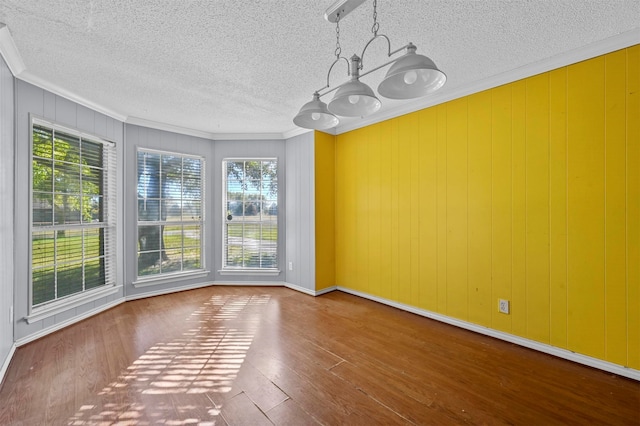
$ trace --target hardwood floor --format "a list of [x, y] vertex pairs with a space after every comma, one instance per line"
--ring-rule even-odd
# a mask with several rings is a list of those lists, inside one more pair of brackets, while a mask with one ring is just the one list
[[640, 383], [404, 312], [337, 291], [315, 298], [285, 288], [229, 287], [220, 286], [128, 302], [17, 349], [0, 392], [0, 425], [143, 425], [154, 424], [251, 425], [496, 424], [603, 424], [626, 425], [640, 424]]

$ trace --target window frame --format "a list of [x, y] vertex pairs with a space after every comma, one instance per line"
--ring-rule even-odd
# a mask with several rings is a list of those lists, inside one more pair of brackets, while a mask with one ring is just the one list
[[[135, 170], [136, 177], [135, 208], [136, 214], [135, 239], [135, 280], [132, 284], [137, 288], [151, 285], [160, 284], [178, 279], [195, 278], [203, 276], [207, 276], [209, 272], [206, 268], [206, 246], [205, 242], [206, 218], [206, 161], [205, 157], [201, 155], [184, 153], [137, 146], [135, 149], [135, 161], [136, 165]], [[198, 221], [169, 221], [165, 220], [149, 221], [140, 221], [138, 205], [140, 199], [138, 196], [137, 188], [139, 175], [138, 168], [138, 156], [140, 152], [159, 155], [161, 160], [163, 156], [179, 157], [182, 161], [185, 159], [194, 159], [200, 161], [200, 217]], [[171, 226], [182, 225], [198, 225], [200, 229], [200, 267], [196, 269], [191, 269], [144, 275], [140, 275], [139, 264], [138, 260], [140, 251], [138, 236], [140, 226], [151, 226], [155, 225], [162, 226]], [[161, 203], [164, 198], [160, 195], [159, 202]], [[184, 240], [180, 249], [184, 251]]]
[[270, 161], [275, 162], [276, 166], [276, 181], [280, 181], [280, 161], [278, 157], [257, 157], [227, 157], [223, 158], [221, 163], [222, 181], [221, 214], [222, 221], [221, 244], [221, 269], [217, 272], [221, 275], [251, 275], [276, 276], [280, 274], [281, 248], [281, 202], [280, 184], [278, 187], [276, 196], [277, 206], [276, 222], [277, 236], [275, 242], [275, 266], [271, 268], [239, 267], [235, 266], [227, 266], [226, 261], [227, 238], [228, 192], [228, 177], [227, 164], [230, 162], [246, 162], [257, 161], [261, 162]]
[[[119, 222], [118, 213], [119, 204], [118, 191], [117, 144], [102, 137], [32, 115], [29, 116], [29, 198], [28, 263], [29, 267], [28, 282], [28, 313], [25, 318], [28, 323], [35, 322], [88, 302], [116, 293], [118, 289], [118, 275], [117, 250]], [[102, 145], [102, 190], [98, 195], [103, 198], [102, 217], [100, 222], [84, 222], [80, 220], [81, 224], [54, 224], [52, 215], [52, 224], [35, 226], [34, 221], [34, 154], [34, 130], [37, 126], [49, 129], [53, 135], [57, 132]], [[103, 229], [103, 246], [98, 248], [103, 253], [96, 258], [102, 257], [104, 261], [104, 284], [85, 290], [84, 273], [85, 262], [94, 258], [85, 259], [85, 245], [82, 243], [83, 290], [58, 297], [34, 305], [34, 292], [33, 237], [36, 232], [81, 231]], [[57, 247], [54, 242], [54, 269], [66, 262], [57, 260]], [[53, 167], [56, 161], [52, 152], [51, 162]], [[57, 278], [54, 278], [56, 285], [55, 295], [57, 292]], [[56, 194], [54, 186], [50, 195]], [[82, 173], [80, 173], [80, 182], [83, 182]], [[80, 197], [85, 196], [80, 188]]]

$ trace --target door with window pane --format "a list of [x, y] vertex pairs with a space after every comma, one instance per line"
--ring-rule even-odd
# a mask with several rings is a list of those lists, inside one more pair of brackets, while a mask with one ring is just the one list
[[278, 264], [277, 253], [278, 227], [278, 200], [277, 159], [228, 159], [223, 163], [224, 177], [224, 226], [223, 269], [277, 269]]

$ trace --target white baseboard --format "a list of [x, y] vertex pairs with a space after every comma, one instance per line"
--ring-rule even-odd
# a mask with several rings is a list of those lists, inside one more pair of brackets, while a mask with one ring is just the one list
[[304, 287], [294, 284], [285, 282], [284, 285], [287, 288], [312, 296], [316, 296], [316, 292], [313, 290], [308, 289]]
[[15, 343], [13, 343], [0, 369], [0, 385], [2, 384], [6, 373], [13, 356], [17, 347]]
[[105, 304], [74, 317], [43, 329], [21, 339], [16, 340], [15, 344], [18, 348], [23, 345], [36, 340], [49, 334], [69, 326], [92, 316], [112, 308], [126, 301], [124, 298], [120, 298], [109, 303]]
[[[207, 282], [185, 286], [153, 291], [134, 295], [129, 295], [88, 311], [80, 315], [41, 330], [35, 333], [14, 341], [14, 347], [19, 347], [78, 322], [116, 306], [122, 303], [129, 301], [173, 293], [181, 291], [185, 291], [209, 286], [216, 285], [247, 286], [287, 286], [287, 283], [281, 282]], [[8, 365], [13, 355], [13, 350], [4, 363]], [[4, 374], [4, 369], [1, 373]]]
[[16, 348], [30, 342], [116, 306], [126, 301], [161, 295], [215, 285], [260, 286], [281, 286], [313, 296], [318, 296], [337, 290], [432, 319], [455, 326], [535, 350], [625, 377], [635, 380], [640, 382], [640, 371], [567, 350], [486, 327], [440, 314], [347, 288], [339, 286], [334, 286], [317, 291], [311, 290], [291, 283], [290, 282], [217, 282], [192, 285], [192, 286], [160, 290], [137, 295], [132, 295], [112, 302], [86, 312], [78, 316], [39, 331], [15, 342], [3, 363], [0, 372], [0, 382], [1, 384]]
[[288, 283], [284, 283], [284, 286], [290, 289], [304, 293], [313, 296], [318, 296], [337, 290], [337, 287], [335, 286], [316, 291], [294, 284]]
[[205, 283], [199, 283], [186, 286], [168, 288], [166, 289], [161, 289], [153, 291], [145, 291], [144, 293], [129, 295], [125, 297], [125, 301], [129, 301], [164, 295], [184, 291], [205, 287], [213, 285], [212, 281]]
[[337, 286], [332, 286], [315, 292], [315, 296], [319, 296], [339, 289], [338, 288]]
[[163, 295], [183, 291], [191, 290], [204, 287], [213, 286], [240, 286], [263, 287], [284, 287], [310, 295], [317, 296], [336, 289], [336, 287], [334, 287], [317, 292], [294, 284], [280, 281], [214, 281], [212, 282], [202, 283], [153, 291], [154, 292], [146, 292], [139, 294], [127, 296], [126, 301], [134, 300]]
[[287, 283], [280, 281], [215, 281], [211, 284], [213, 285], [236, 286], [286, 286]]
[[461, 320], [411, 306], [347, 288], [338, 286], [337, 290], [387, 305], [422, 316], [465, 329], [502, 340], [578, 363], [632, 379], [640, 382], [640, 371], [635, 369], [616, 364], [539, 342]]

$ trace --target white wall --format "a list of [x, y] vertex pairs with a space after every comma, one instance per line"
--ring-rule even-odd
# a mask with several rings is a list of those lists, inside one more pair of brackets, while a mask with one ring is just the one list
[[[15, 202], [15, 286], [15, 340], [19, 343], [47, 333], [65, 325], [81, 317], [116, 303], [125, 297], [121, 286], [116, 293], [72, 307], [49, 317], [30, 323], [26, 321], [30, 302], [28, 287], [30, 271], [29, 258], [30, 236], [29, 231], [30, 205], [29, 201], [30, 187], [30, 122], [32, 115], [112, 141], [116, 143], [118, 162], [119, 201], [118, 266], [123, 264], [122, 251], [122, 188], [123, 139], [124, 131], [122, 122], [99, 113], [23, 81], [16, 79], [16, 112], [15, 189], [16, 193]], [[117, 268], [117, 284], [122, 286], [123, 280], [122, 267]]]
[[[287, 173], [286, 178], [287, 187], [286, 196], [287, 231], [286, 246], [286, 282], [315, 292], [315, 206], [314, 155], [314, 132], [309, 132], [286, 140]], [[293, 270], [288, 270], [289, 262], [293, 263]]]
[[0, 199], [2, 203], [0, 210], [0, 381], [3, 374], [2, 368], [7, 365], [14, 341], [13, 326], [10, 315], [14, 300], [13, 286], [14, 278], [14, 186], [14, 77], [4, 61], [0, 58]]

